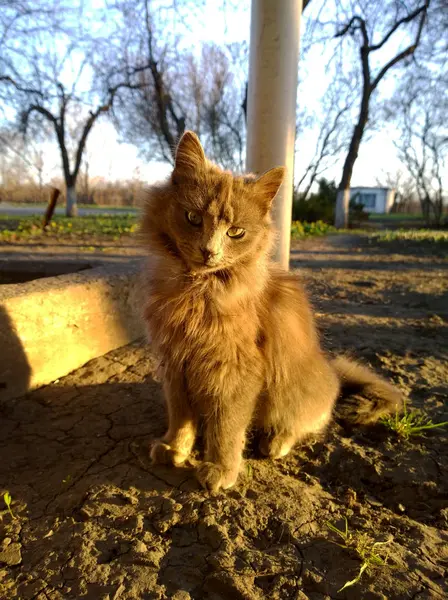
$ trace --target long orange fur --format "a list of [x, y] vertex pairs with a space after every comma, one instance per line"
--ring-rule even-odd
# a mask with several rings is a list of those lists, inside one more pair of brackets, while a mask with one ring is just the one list
[[152, 345], [161, 360], [164, 392], [168, 409], [169, 425], [166, 435], [152, 446], [151, 456], [154, 462], [182, 464], [192, 451], [200, 423], [204, 427], [205, 457], [196, 474], [201, 484], [212, 491], [231, 487], [237, 481], [247, 430], [253, 426], [262, 432], [260, 448], [265, 455], [275, 459], [286, 455], [294, 445], [308, 436], [322, 432], [331, 420], [336, 401], [344, 384], [364, 395], [356, 401], [354, 420], [371, 422], [401, 405], [401, 393], [366, 367], [342, 357], [332, 361], [322, 351], [308, 299], [296, 276], [279, 269], [270, 258], [273, 237], [270, 208], [284, 176], [284, 168], [275, 168], [260, 176], [234, 176], [206, 160], [200, 141], [194, 133], [186, 132], [179, 143], [173, 173], [167, 181], [151, 188], [142, 223], [143, 238], [149, 255], [147, 271], [147, 300], [144, 312]]

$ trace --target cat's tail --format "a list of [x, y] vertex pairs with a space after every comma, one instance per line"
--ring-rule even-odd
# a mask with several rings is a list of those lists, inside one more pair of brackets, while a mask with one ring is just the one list
[[367, 367], [345, 356], [337, 356], [331, 363], [340, 380], [341, 386], [341, 395], [336, 408], [337, 415], [344, 420], [359, 424], [371, 424], [376, 422], [380, 419], [401, 409], [404, 403], [404, 398], [401, 392], [391, 384]]

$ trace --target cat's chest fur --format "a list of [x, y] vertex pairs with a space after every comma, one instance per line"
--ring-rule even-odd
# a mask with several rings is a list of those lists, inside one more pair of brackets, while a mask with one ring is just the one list
[[149, 327], [151, 339], [162, 359], [166, 361], [184, 362], [194, 359], [195, 363], [201, 360], [205, 363], [238, 362], [240, 355], [256, 344], [259, 323], [255, 298], [245, 286], [236, 281], [224, 281], [214, 275], [207, 277], [179, 277], [171, 280], [166, 277], [154, 277], [149, 287], [149, 295], [145, 313]]

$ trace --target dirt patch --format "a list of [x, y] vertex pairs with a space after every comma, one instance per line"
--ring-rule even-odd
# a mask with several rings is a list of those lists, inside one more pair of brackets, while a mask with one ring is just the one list
[[[0, 405], [1, 487], [11, 493], [13, 518], [6, 508], [0, 514], [0, 598], [49, 599], [217, 599], [438, 599], [446, 597], [448, 557], [448, 437], [446, 429], [435, 430], [425, 437], [402, 442], [382, 426], [348, 431], [335, 421], [324, 440], [298, 449], [279, 463], [257, 458], [249, 446], [242, 479], [234, 490], [210, 498], [199, 489], [190, 469], [168, 469], [149, 465], [148, 442], [164, 432], [165, 420], [161, 388], [152, 378], [154, 365], [148, 348], [139, 343], [107, 354], [55, 383], [15, 401]], [[291, 257], [311, 289], [325, 343], [330, 350], [351, 350], [395, 382], [407, 393], [413, 406], [425, 408], [434, 421], [447, 420], [448, 340], [447, 262], [440, 257], [398, 251], [387, 253], [352, 236], [296, 244]], [[341, 541], [327, 526], [328, 521], [342, 528], [346, 517], [353, 536], [368, 534], [373, 541], [387, 541], [388, 565], [367, 570], [358, 584], [338, 593], [345, 582], [356, 577], [361, 565], [355, 554], [335, 544]]]

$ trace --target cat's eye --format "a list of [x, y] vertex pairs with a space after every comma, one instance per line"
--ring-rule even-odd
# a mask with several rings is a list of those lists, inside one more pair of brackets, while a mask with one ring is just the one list
[[244, 229], [242, 228], [235, 227], [231, 227], [227, 232], [227, 234], [230, 238], [237, 239], [244, 237], [245, 233], [246, 233]]
[[203, 220], [201, 215], [195, 212], [191, 211], [187, 211], [186, 213], [186, 217], [189, 223], [192, 225], [197, 227], [201, 225]]

